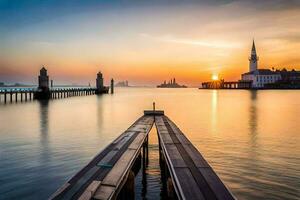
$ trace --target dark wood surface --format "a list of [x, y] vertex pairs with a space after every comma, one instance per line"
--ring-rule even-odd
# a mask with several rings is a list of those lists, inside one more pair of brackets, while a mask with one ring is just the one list
[[140, 118], [101, 152], [97, 155], [81, 170], [76, 174], [62, 187], [57, 190], [50, 198], [51, 199], [109, 199], [116, 195], [115, 193], [118, 191], [121, 184], [128, 174], [135, 160], [139, 154], [142, 146], [154, 122], [154, 116], [144, 116]]
[[89, 163], [51, 196], [50, 199], [78, 199], [82, 200], [95, 199], [104, 200], [115, 199], [118, 193], [124, 184], [136, 159], [140, 155], [141, 149], [151, 129], [155, 118], [155, 123], [158, 133], [161, 149], [171, 176], [174, 188], [179, 199], [197, 200], [210, 199], [220, 199], [230, 200], [234, 198], [230, 192], [197, 149], [193, 145], [175, 124], [167, 117], [163, 115], [156, 115], [152, 116], [148, 113], [140, 118], [102, 151], [92, 159], [93, 160]]
[[168, 167], [175, 190], [179, 199], [198, 200], [209, 199], [230, 200], [235, 198], [233, 196], [221, 180], [206, 161], [200, 153], [174, 123], [170, 119], [165, 116], [155, 116], [155, 122], [160, 140], [160, 145]]

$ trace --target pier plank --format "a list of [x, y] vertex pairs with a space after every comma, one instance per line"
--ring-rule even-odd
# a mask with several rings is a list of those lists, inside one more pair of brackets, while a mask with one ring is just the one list
[[173, 143], [173, 145], [171, 144], [167, 144], [165, 145], [166, 149], [166, 153], [168, 154], [168, 158], [169, 157], [171, 162], [170, 162], [173, 167], [187, 167], [187, 166], [182, 157], [177, 148]]
[[168, 133], [160, 132], [160, 136], [162, 140], [164, 143], [165, 144], [174, 144], [174, 143], [169, 134]]
[[145, 134], [139, 134], [129, 146], [128, 149], [138, 150], [140, 148], [144, 141], [146, 136]]
[[197, 200], [208, 199], [233, 200], [234, 198], [226, 187], [197, 149], [192, 144], [179, 128], [167, 116], [156, 116], [155, 121], [157, 130], [160, 140], [162, 151], [167, 163], [177, 196], [180, 199], [193, 199]]
[[154, 122], [154, 117], [150, 116], [144, 116], [140, 118], [124, 132], [101, 152], [88, 164], [67, 182], [66, 186], [58, 190], [59, 193], [56, 193], [49, 199], [109, 199], [117, 195], [116, 193], [120, 191], [119, 188], [123, 183], [127, 176], [135, 160], [139, 154], [143, 143]]
[[129, 168], [131, 163], [133, 162], [134, 156], [134, 155], [136, 152], [135, 150], [131, 150], [129, 149], [125, 151], [121, 157], [116, 163], [109, 173], [107, 175], [102, 182], [102, 184], [106, 185], [115, 186], [115, 188], [119, 184], [126, 173], [127, 169]]
[[217, 199], [230, 199], [232, 198], [232, 194], [229, 192], [225, 185], [224, 185], [220, 179], [213, 170], [212, 168], [199, 168], [200, 171], [203, 175], [205, 179], [209, 184], [212, 190], [213, 190], [217, 197]]
[[79, 200], [87, 200], [91, 199], [98, 188], [100, 186], [101, 182], [102, 181], [93, 181], [84, 192], [79, 198]]
[[203, 157], [195, 147], [191, 144], [184, 144], [183, 146], [184, 148], [187, 152], [193, 161], [197, 168], [198, 167], [210, 167], [206, 160]]
[[112, 198], [113, 194], [115, 191], [115, 187], [103, 185], [101, 185], [96, 191], [93, 197], [93, 199], [102, 200], [107, 200]]
[[[190, 171], [189, 168], [175, 168], [176, 176], [178, 178], [178, 182], [182, 191], [182, 195], [183, 195], [185, 199], [192, 200], [196, 199], [197, 200], [205, 200], [205, 198], [202, 193], [200, 189], [194, 179], [193, 176]], [[188, 185], [190, 187], [185, 187]]]
[[167, 117], [162, 114], [162, 112], [156, 113], [147, 112], [144, 116], [140, 118], [100, 153], [87, 165], [72, 178], [49, 199], [78, 199], [82, 200], [95, 199], [104, 200], [115, 199], [123, 186], [134, 163], [141, 151], [143, 145], [152, 126], [155, 122], [160, 143], [160, 148], [168, 169], [178, 199], [201, 200], [212, 199], [233, 200], [234, 198], [230, 192], [226, 187], [201, 154], [193, 145], [179, 128]]

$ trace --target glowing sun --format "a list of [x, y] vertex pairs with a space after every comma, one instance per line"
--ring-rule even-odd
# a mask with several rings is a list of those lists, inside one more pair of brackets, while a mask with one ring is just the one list
[[217, 74], [213, 74], [215, 75], [212, 75], [212, 80], [214, 80], [215, 81], [219, 79], [218, 75]]

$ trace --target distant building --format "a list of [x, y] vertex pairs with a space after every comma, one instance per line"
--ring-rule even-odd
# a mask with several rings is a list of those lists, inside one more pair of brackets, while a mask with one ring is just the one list
[[129, 83], [126, 79], [126, 81], [121, 81], [119, 82], [114, 86], [119, 87], [129, 87]]
[[265, 84], [275, 83], [276, 82], [280, 80], [281, 80], [281, 75], [280, 73], [276, 71], [272, 71], [269, 69], [258, 69], [258, 59], [259, 61], [256, 51], [255, 43], [253, 40], [253, 43], [250, 57], [249, 58], [249, 72], [242, 74], [242, 81], [252, 81], [252, 88], [264, 88]]
[[4, 87], [6, 85], [2, 82], [0, 82], [0, 87]]
[[156, 87], [160, 88], [186, 88], [188, 87], [184, 85], [180, 85], [177, 83], [176, 82], [175, 78], [174, 78], [169, 81], [168, 82], [168, 83], [165, 81], [161, 84]]

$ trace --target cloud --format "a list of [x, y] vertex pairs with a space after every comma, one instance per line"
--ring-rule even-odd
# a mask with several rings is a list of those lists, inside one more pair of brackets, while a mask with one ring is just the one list
[[171, 35], [157, 36], [153, 36], [149, 34], [145, 33], [141, 33], [140, 36], [145, 38], [150, 39], [157, 41], [169, 43], [173, 43], [186, 45], [190, 45], [206, 47], [213, 48], [225, 48], [223, 49], [230, 48], [238, 48], [241, 46], [237, 43], [222, 41], [202, 39], [198, 39], [182, 38], [175, 37]]

